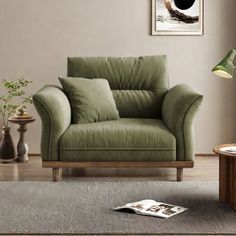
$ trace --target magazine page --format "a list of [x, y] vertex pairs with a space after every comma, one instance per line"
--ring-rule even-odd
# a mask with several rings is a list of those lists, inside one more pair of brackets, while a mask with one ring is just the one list
[[125, 204], [125, 205], [114, 208], [113, 210], [122, 210], [127, 209], [132, 210], [137, 214], [152, 216], [163, 218], [168, 218], [175, 215], [187, 210], [188, 209], [180, 206], [177, 206], [155, 201], [153, 200], [147, 199], [141, 201], [130, 203]]

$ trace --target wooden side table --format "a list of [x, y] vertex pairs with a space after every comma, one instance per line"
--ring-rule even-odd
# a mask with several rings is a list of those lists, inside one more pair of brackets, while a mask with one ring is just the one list
[[236, 149], [236, 144], [223, 144], [225, 145], [220, 145], [215, 147], [213, 150], [215, 153], [219, 155], [219, 200], [224, 203], [230, 204], [235, 211], [236, 209], [236, 151], [235, 153], [231, 153], [227, 151], [224, 151], [224, 148], [228, 148], [233, 145]]
[[23, 162], [28, 162], [29, 158], [28, 157], [28, 146], [25, 142], [24, 134], [27, 130], [27, 124], [30, 123], [34, 122], [36, 120], [33, 118], [23, 118], [23, 119], [11, 117], [11, 118], [7, 119], [10, 121], [8, 122], [14, 123], [19, 125], [19, 128], [16, 130], [18, 131], [20, 136], [17, 146], [17, 156], [16, 161]]

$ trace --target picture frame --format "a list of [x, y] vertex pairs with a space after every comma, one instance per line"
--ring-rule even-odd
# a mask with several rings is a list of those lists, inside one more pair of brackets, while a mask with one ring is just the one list
[[181, 5], [183, 0], [152, 0], [152, 36], [159, 35], [198, 35], [200, 36], [204, 34], [204, 0], [186, 0], [186, 6]]

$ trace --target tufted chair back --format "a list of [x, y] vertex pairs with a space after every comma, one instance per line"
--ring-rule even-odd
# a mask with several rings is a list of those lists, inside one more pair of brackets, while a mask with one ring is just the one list
[[161, 107], [163, 99], [168, 89], [168, 76], [166, 64], [166, 56], [148, 56], [144, 57], [139, 57], [135, 58], [127, 57], [123, 58], [117, 57], [68, 57], [68, 77], [79, 77], [91, 79], [94, 78], [102, 78], [107, 79], [113, 92], [113, 95], [121, 118], [161, 118]]

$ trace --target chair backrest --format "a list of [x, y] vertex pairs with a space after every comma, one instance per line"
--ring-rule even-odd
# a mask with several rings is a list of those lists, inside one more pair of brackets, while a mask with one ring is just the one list
[[107, 57], [68, 57], [68, 77], [79, 77], [92, 79], [93, 78], [102, 78], [107, 79], [113, 92], [113, 95], [121, 118], [161, 118], [161, 106], [164, 96], [168, 89], [168, 76], [166, 64], [166, 56], [147, 56], [145, 57], [139, 57], [135, 58], [127, 57], [123, 58]]

